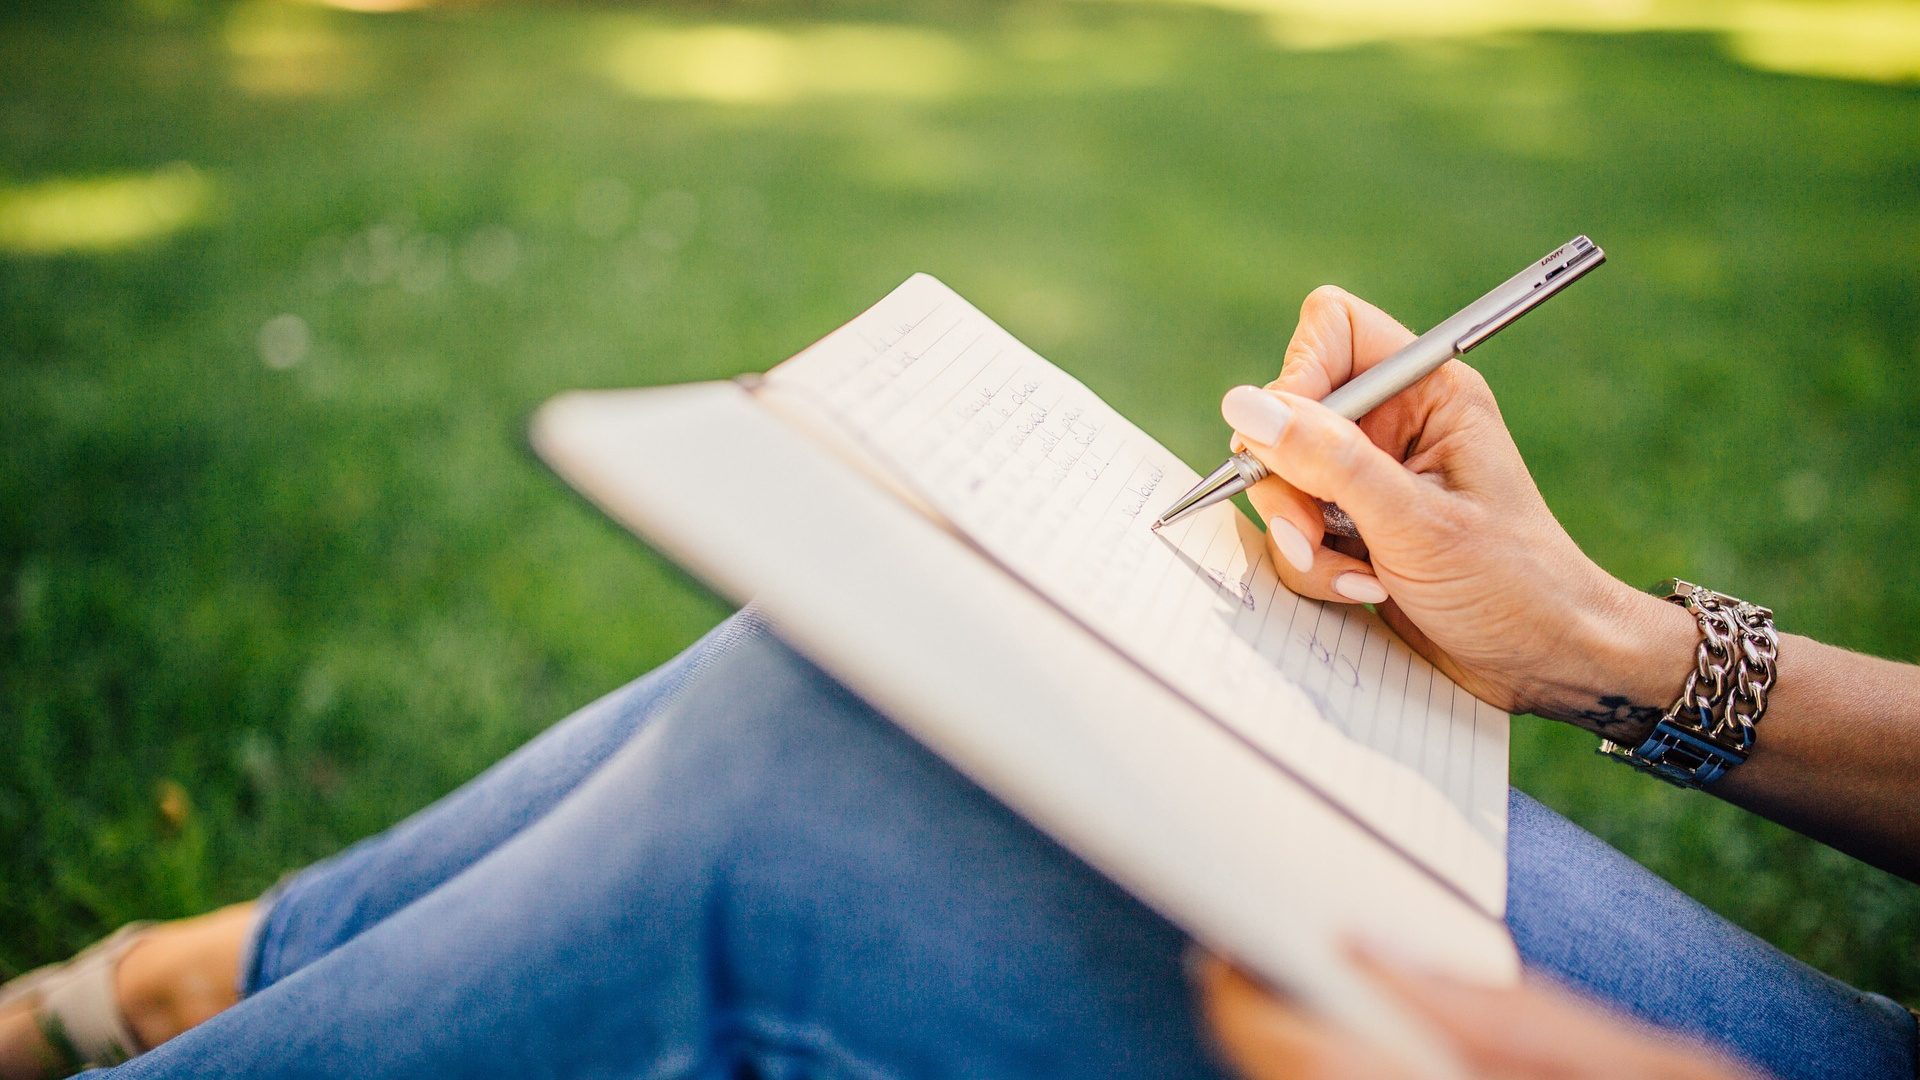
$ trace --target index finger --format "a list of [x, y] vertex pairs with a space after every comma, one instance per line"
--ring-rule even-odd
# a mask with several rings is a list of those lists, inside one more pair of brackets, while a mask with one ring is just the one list
[[1411, 342], [1416, 335], [1379, 308], [1335, 286], [1327, 285], [1314, 289], [1303, 302], [1300, 319], [1285, 353], [1282, 372], [1268, 387], [1317, 400]]

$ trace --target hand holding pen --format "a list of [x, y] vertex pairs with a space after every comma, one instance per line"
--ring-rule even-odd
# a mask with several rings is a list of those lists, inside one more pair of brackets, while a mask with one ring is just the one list
[[[1684, 677], [1698, 633], [1684, 611], [1624, 585], [1588, 559], [1560, 527], [1536, 489], [1484, 379], [1466, 364], [1444, 363], [1355, 422], [1321, 401], [1340, 387], [1356, 384], [1415, 341], [1415, 335], [1373, 306], [1337, 288], [1323, 288], [1309, 296], [1287, 351], [1285, 369], [1270, 388], [1238, 387], [1226, 394], [1221, 411], [1269, 476], [1246, 491], [1267, 530], [1276, 569], [1288, 589], [1311, 598], [1342, 603], [1371, 602], [1402, 637], [1471, 693], [1504, 709], [1584, 722], [1611, 707], [1664, 706]], [[1362, 539], [1326, 535], [1321, 502], [1338, 502], [1358, 525]]]
[[[1585, 236], [1577, 236], [1395, 352], [1326, 394], [1322, 404], [1340, 415], [1356, 420], [1449, 361], [1465, 354], [1606, 260], [1604, 253]], [[1266, 469], [1253, 454], [1236, 453], [1173, 504], [1152, 526], [1155, 531], [1249, 488], [1266, 476]], [[1322, 508], [1326, 530], [1349, 536], [1357, 535], [1352, 520], [1333, 503]]]

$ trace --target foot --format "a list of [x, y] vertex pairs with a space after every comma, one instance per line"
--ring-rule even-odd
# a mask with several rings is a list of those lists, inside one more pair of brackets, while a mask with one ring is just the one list
[[241, 954], [253, 921], [254, 904], [248, 901], [195, 917], [156, 925], [148, 930], [122, 960], [116, 972], [115, 995], [129, 1027], [145, 1047], [151, 1048], [201, 1023], [238, 1001]]
[[252, 903], [244, 903], [193, 918], [143, 927], [114, 936], [93, 962], [107, 964], [107, 971], [84, 978], [70, 977], [75, 968], [62, 964], [10, 983], [13, 993], [0, 996], [0, 1080], [42, 1080], [69, 1075], [88, 1065], [112, 1063], [151, 1048], [213, 1016], [237, 1000], [240, 956], [252, 919]]
[[15, 1001], [0, 1007], [0, 1080], [37, 1080], [41, 1078], [65, 1076], [73, 1071], [72, 1065], [48, 1043], [35, 1020], [31, 1002]]

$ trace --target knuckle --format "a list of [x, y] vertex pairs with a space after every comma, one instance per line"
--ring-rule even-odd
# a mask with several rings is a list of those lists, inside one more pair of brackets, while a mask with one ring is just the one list
[[[1350, 295], [1335, 285], [1321, 285], [1310, 291], [1302, 302], [1299, 319], [1300, 329], [1319, 327], [1335, 322], [1345, 322]], [[1302, 335], [1296, 334], [1296, 340]]]
[[1497, 409], [1492, 388], [1482, 373], [1471, 366], [1456, 360], [1448, 364], [1449, 375], [1447, 388], [1450, 396], [1475, 409]]
[[1497, 406], [1493, 390], [1483, 375], [1469, 368], [1471, 375], [1464, 392], [1468, 403], [1477, 409], [1492, 411], [1497, 411]]
[[1418, 484], [1406, 509], [1405, 520], [1416, 522], [1429, 543], [1440, 549], [1456, 552], [1468, 551], [1476, 537], [1487, 536], [1486, 522], [1478, 507], [1467, 500], [1447, 496], [1437, 491], [1423, 490]]
[[1483, 374], [1475, 368], [1458, 360], [1452, 360], [1450, 364], [1463, 390], [1490, 395], [1491, 389]]
[[1366, 465], [1366, 450], [1372, 447], [1364, 438], [1343, 437], [1338, 431], [1329, 430], [1325, 436], [1325, 456], [1330, 476], [1345, 487], [1361, 477]]
[[[1324, 371], [1330, 364], [1337, 366], [1337, 358], [1328, 354], [1339, 352], [1339, 342], [1347, 339], [1353, 297], [1344, 290], [1334, 285], [1322, 285], [1312, 290], [1303, 300], [1297, 325], [1284, 352], [1281, 374], [1271, 385], [1277, 386], [1303, 378], [1303, 373], [1316, 370]], [[1330, 387], [1320, 387], [1314, 396], [1325, 393]]]
[[1365, 467], [1364, 451], [1370, 444], [1357, 430], [1343, 431], [1339, 423], [1331, 418], [1316, 418], [1308, 422], [1294, 424], [1295, 440], [1292, 449], [1322, 481], [1322, 487], [1344, 488], [1354, 480]]
[[1309, 292], [1302, 305], [1303, 315], [1330, 307], [1344, 307], [1349, 294], [1344, 289], [1332, 284], [1322, 284]]
[[1289, 374], [1298, 372], [1303, 366], [1317, 364], [1319, 357], [1319, 349], [1316, 341], [1297, 335], [1287, 346], [1282, 356], [1281, 376], [1268, 384], [1270, 388], [1279, 388], [1282, 382]]
[[1471, 500], [1455, 498], [1435, 498], [1428, 500], [1436, 505], [1433, 513], [1439, 522], [1444, 534], [1454, 539], [1487, 534], [1489, 513], [1486, 508]]

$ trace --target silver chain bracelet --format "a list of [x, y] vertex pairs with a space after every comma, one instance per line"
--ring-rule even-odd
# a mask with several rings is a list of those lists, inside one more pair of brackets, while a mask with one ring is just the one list
[[1599, 752], [1680, 786], [1698, 788], [1713, 782], [1748, 758], [1755, 740], [1756, 727], [1766, 709], [1768, 696], [1777, 676], [1778, 638], [1769, 609], [1677, 579], [1669, 579], [1656, 590], [1694, 615], [1701, 631], [1693, 671], [1688, 674], [1680, 695], [1641, 744], [1630, 748], [1603, 738]]

